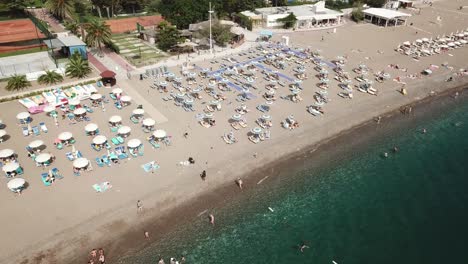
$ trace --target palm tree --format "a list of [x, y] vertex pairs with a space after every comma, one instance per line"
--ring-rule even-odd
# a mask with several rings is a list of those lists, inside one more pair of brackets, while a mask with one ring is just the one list
[[87, 33], [85, 38], [85, 42], [90, 46], [94, 46], [99, 48], [102, 53], [102, 44], [108, 43], [111, 42], [111, 31], [109, 25], [108, 25], [102, 20], [96, 20], [98, 19], [91, 21], [90, 23], [86, 25], [86, 31]]
[[64, 24], [66, 29], [70, 31], [71, 33], [80, 37], [80, 24], [77, 20], [73, 19], [69, 20], [67, 20]]
[[69, 0], [47, 0], [45, 5], [48, 10], [54, 15], [58, 17], [59, 19], [63, 19], [69, 16], [71, 17], [72, 12], [73, 14], [73, 1]]
[[8, 79], [8, 82], [5, 88], [6, 88], [7, 91], [14, 91], [21, 90], [27, 87], [30, 87], [31, 85], [30, 81], [27, 80], [26, 75], [17, 75], [15, 74]]
[[46, 73], [42, 75], [38, 78], [38, 82], [41, 84], [55, 84], [55, 83], [63, 81], [63, 76], [60, 74], [54, 71], [46, 71]]
[[66, 75], [75, 78], [81, 78], [85, 77], [91, 72], [91, 68], [86, 60], [82, 59], [81, 55], [77, 54], [74, 54], [70, 59], [70, 60], [66, 67]]

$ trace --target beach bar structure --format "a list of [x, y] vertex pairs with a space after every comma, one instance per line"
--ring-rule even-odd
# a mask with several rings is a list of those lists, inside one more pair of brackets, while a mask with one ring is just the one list
[[376, 24], [380, 26], [393, 26], [406, 25], [408, 16], [409, 18], [412, 15], [401, 12], [393, 10], [382, 8], [370, 8], [363, 11], [364, 13], [364, 20], [370, 23]]

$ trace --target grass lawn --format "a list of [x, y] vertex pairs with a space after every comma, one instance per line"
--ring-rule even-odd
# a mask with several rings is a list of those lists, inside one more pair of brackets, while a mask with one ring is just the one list
[[0, 53], [0, 57], [6, 57], [20, 55], [25, 54], [34, 53], [42, 51], [47, 51], [47, 48], [45, 47], [36, 47], [34, 48], [33, 48], [22, 50], [15, 51], [3, 53]]

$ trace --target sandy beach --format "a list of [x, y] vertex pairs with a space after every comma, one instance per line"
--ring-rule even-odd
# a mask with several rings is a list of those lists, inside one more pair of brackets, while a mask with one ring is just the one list
[[[228, 146], [222, 139], [223, 134], [232, 130], [228, 120], [240, 104], [235, 100], [237, 93], [225, 93], [227, 99], [222, 102], [222, 111], [215, 111], [216, 126], [208, 128], [200, 126], [195, 115], [201, 113], [212, 98], [203, 92], [203, 99], [195, 102], [195, 112], [188, 112], [161, 98], [168, 95], [149, 88], [154, 79], [138, 80], [137, 76], [129, 80], [118, 80], [118, 86], [133, 99], [131, 105], [118, 110], [111, 104], [106, 104], [106, 111], [96, 108], [90, 116], [92, 122], [99, 126], [102, 134], [109, 138], [113, 135], [106, 124], [110, 116], [119, 115], [132, 130], [129, 138], [138, 138], [144, 142], [145, 155], [107, 167], [98, 167], [94, 161], [95, 157], [102, 156], [105, 152], [96, 152], [90, 146], [92, 138], [84, 134], [85, 121], [72, 125], [59, 119], [59, 127], [55, 126], [52, 119], [44, 114], [33, 115], [33, 123], [46, 122], [49, 132], [36, 137], [23, 137], [15, 116], [25, 109], [17, 102], [0, 103], [1, 117], [11, 138], [0, 144], [0, 149], [14, 149], [25, 172], [23, 176], [30, 186], [18, 197], [5, 187], [0, 192], [0, 202], [4, 216], [0, 220], [2, 238], [0, 242], [0, 263], [86, 263], [86, 256], [91, 249], [104, 247], [109, 261], [123, 254], [126, 249], [137, 248], [145, 244], [144, 231], [151, 230], [151, 240], [159, 238], [167, 229], [176, 225], [188, 223], [201, 212], [219, 206], [228, 201], [219, 199], [220, 194], [237, 192], [234, 180], [242, 176], [247, 188], [255, 188], [255, 180], [249, 180], [247, 175], [262, 175], [274, 164], [312, 146], [317, 146], [342, 132], [403, 106], [430, 96], [431, 92], [440, 93], [456, 87], [462, 87], [468, 83], [468, 77], [456, 77], [450, 82], [445, 81], [460, 69], [467, 69], [468, 46], [417, 60], [394, 51], [398, 44], [426, 37], [430, 38], [468, 28], [468, 9], [457, 10], [458, 6], [468, 5], [468, 1], [436, 1], [432, 7], [423, 4], [420, 16], [415, 12], [409, 21], [413, 26], [393, 28], [382, 28], [369, 24], [356, 24], [349, 22], [334, 33], [321, 31], [280, 34], [274, 36], [274, 41], [279, 41], [282, 35], [289, 35], [292, 47], [319, 50], [326, 61], [332, 61], [338, 56], [347, 56], [345, 69], [349, 72], [360, 64], [365, 64], [375, 72], [385, 70], [393, 78], [401, 76], [409, 95], [404, 96], [398, 91], [403, 85], [391, 80], [373, 84], [379, 92], [378, 97], [356, 91], [353, 100], [341, 99], [337, 94], [340, 90], [335, 79], [331, 81], [327, 96], [332, 100], [324, 106], [325, 115], [316, 118], [305, 110], [312, 103], [314, 93], [318, 91], [316, 73], [311, 62], [306, 65], [309, 78], [301, 84], [303, 101], [299, 103], [278, 99], [269, 113], [272, 117], [271, 139], [255, 144], [248, 140], [247, 134], [255, 125], [255, 120], [263, 114], [254, 108], [265, 101], [262, 97], [267, 82], [259, 77], [252, 92], [255, 98], [244, 103], [251, 111], [245, 115], [248, 127], [233, 132], [239, 142]], [[35, 139], [42, 139], [48, 147], [43, 152], [50, 152], [57, 157], [52, 166], [60, 169], [65, 178], [45, 187], [40, 176], [42, 172], [26, 154], [25, 147]], [[93, 170], [73, 177], [72, 163], [65, 158], [66, 150], [57, 150], [52, 143], [59, 133], [64, 131], [72, 132], [77, 142], [74, 146], [93, 163]], [[171, 145], [155, 149], [144, 139], [148, 136], [140, 127], [129, 120], [131, 113], [140, 103], [145, 111], [145, 117], [156, 119], [156, 128], [167, 131], [171, 139]], [[432, 75], [414, 79], [402, 78], [408, 74], [418, 74], [432, 64], [439, 66]], [[301, 126], [291, 131], [282, 128], [280, 124], [291, 113]], [[104, 193], [96, 193], [91, 185], [109, 180], [113, 187]], [[153, 173], [147, 173], [139, 166], [154, 159], [161, 167]], [[196, 63], [197, 67], [218, 69], [220, 65], [205, 61]], [[280, 72], [287, 76], [293, 76], [292, 69], [298, 65], [293, 64]], [[407, 68], [407, 72], [387, 67], [391, 63]], [[290, 94], [285, 86], [277, 90], [278, 96]], [[189, 166], [180, 166], [191, 156], [196, 163]], [[143, 212], [137, 213], [137, 199], [143, 202]], [[108, 96], [110, 89], [99, 87], [99, 92]], [[207, 173], [206, 181], [202, 181], [199, 175], [205, 169]], [[180, 76], [180, 66], [168, 69]], [[232, 54], [239, 61], [246, 61], [248, 57]], [[453, 70], [440, 66], [446, 62]], [[206, 80], [196, 77], [205, 85]], [[441, 23], [437, 22], [437, 16], [441, 17]]]

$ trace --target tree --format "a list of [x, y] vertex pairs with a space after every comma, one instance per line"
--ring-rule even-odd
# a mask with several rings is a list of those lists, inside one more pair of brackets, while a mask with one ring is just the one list
[[80, 33], [80, 26], [81, 26], [79, 22], [78, 21], [73, 19], [74, 20], [66, 20], [64, 24], [66, 29], [68, 30], [73, 34], [78, 36], [78, 38], [81, 34]]
[[65, 19], [68, 15], [68, 17], [72, 17], [73, 13], [73, 1], [71, 0], [47, 0], [45, 4], [46, 8], [54, 15], [60, 19]]
[[70, 58], [70, 60], [66, 67], [66, 75], [75, 78], [81, 78], [86, 77], [90, 72], [91, 74], [91, 69], [87, 61], [82, 58], [80, 54], [76, 53]]
[[158, 25], [159, 31], [158, 41], [157, 46], [162, 50], [166, 51], [170, 49], [179, 43], [181, 39], [180, 34], [176, 27], [170, 25], [166, 22], [163, 21]]
[[46, 73], [40, 76], [39, 75], [38, 82], [41, 84], [54, 84], [63, 81], [63, 76], [60, 74], [54, 71], [46, 71]]
[[[228, 42], [232, 40], [233, 36], [234, 35], [230, 32], [231, 26], [227, 25], [222, 25], [218, 20], [214, 20], [212, 24], [212, 35], [217, 44], [221, 46], [225, 46]], [[207, 27], [200, 31], [200, 34], [202, 37], [209, 38], [209, 27]]]
[[275, 21], [280, 22], [284, 23], [283, 24], [283, 28], [287, 29], [291, 28], [295, 26], [297, 20], [296, 16], [292, 13], [289, 14], [289, 15], [283, 18], [278, 19]]
[[358, 23], [364, 19], [364, 15], [362, 7], [357, 7], [359, 8], [354, 8], [351, 14], [351, 17], [353, 21], [358, 22]]
[[102, 20], [95, 19], [86, 25], [86, 30], [87, 34], [85, 38], [85, 42], [90, 46], [94, 46], [99, 48], [102, 53], [102, 44], [106, 43], [111, 42], [111, 31], [109, 25], [108, 25]]
[[146, 9], [147, 12], [154, 13], [159, 11], [159, 7], [161, 3], [161, 0], [150, 0], [148, 3], [148, 4], [145, 9]]
[[24, 9], [25, 9], [30, 6], [34, 5], [34, 1], [30, 0], [0, 0], [0, 6], [4, 6], [8, 11], [10, 15], [14, 16], [19, 14], [24, 13]]
[[8, 77], [8, 82], [5, 88], [8, 91], [16, 91], [21, 90], [27, 87], [30, 87], [31, 85], [30, 81], [27, 80], [26, 75], [14, 75], [9, 78]]
[[365, 1], [369, 6], [374, 7], [380, 8], [384, 6], [383, 5], [388, 1], [386, 0], [365, 0]]

